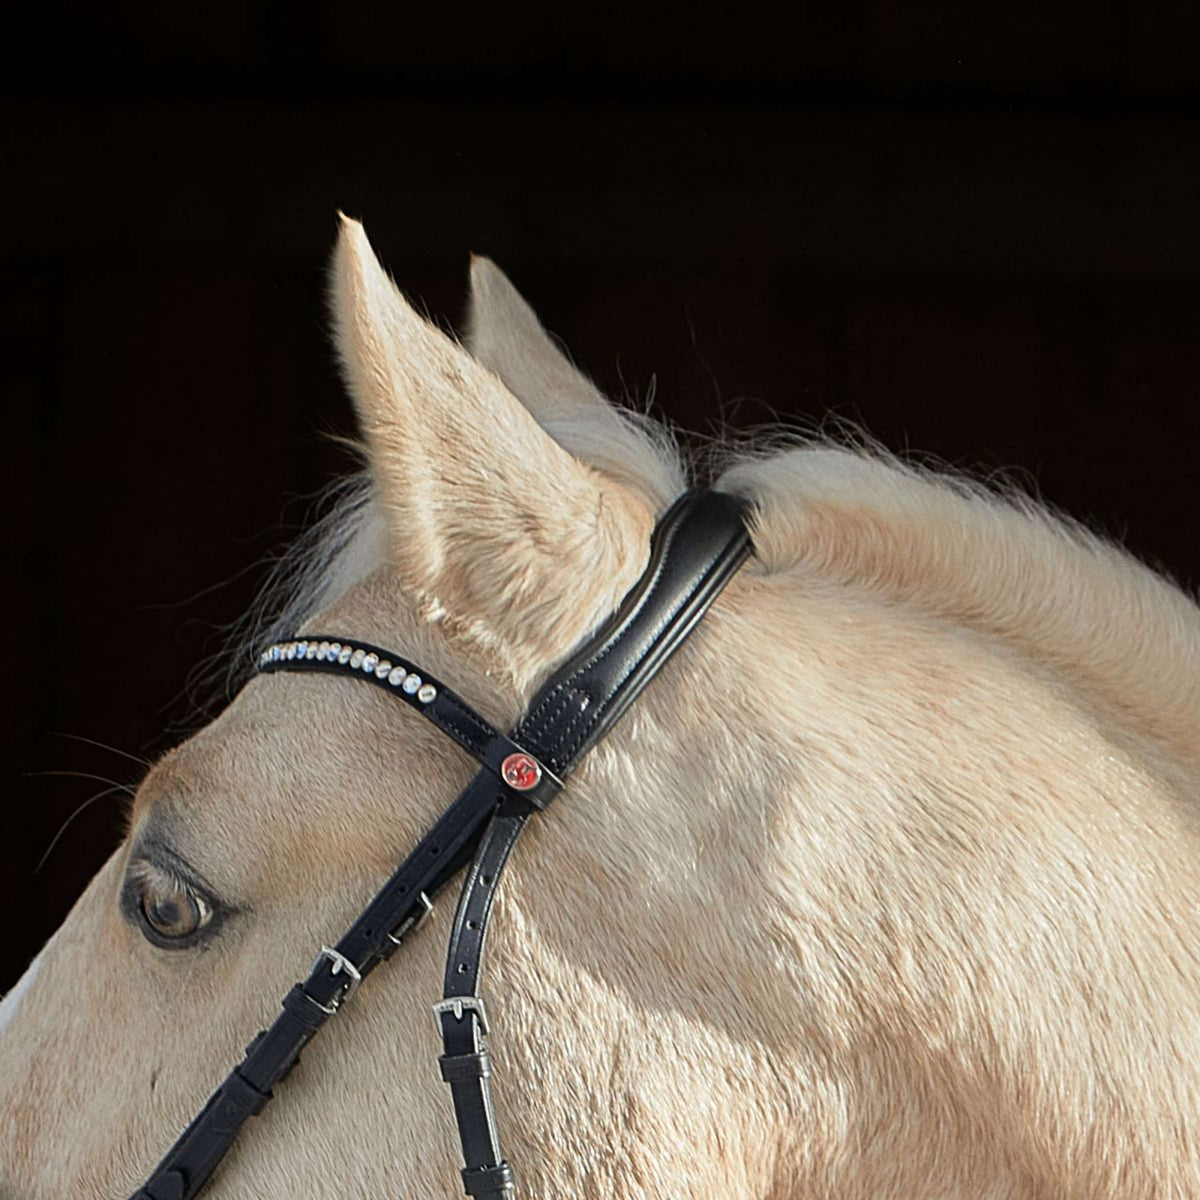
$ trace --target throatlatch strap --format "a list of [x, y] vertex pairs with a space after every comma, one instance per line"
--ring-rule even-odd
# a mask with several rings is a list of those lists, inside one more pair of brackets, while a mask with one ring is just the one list
[[370, 681], [418, 710], [482, 763], [482, 768], [431, 828], [334, 948], [322, 947], [306, 979], [292, 987], [275, 1022], [248, 1045], [244, 1059], [219, 1086], [132, 1200], [190, 1200], [199, 1193], [247, 1120], [270, 1101], [273, 1089], [298, 1062], [301, 1051], [356, 987], [429, 914], [432, 897], [475, 855], [460, 898], [450, 943], [444, 998], [435, 1008], [443, 1039], [442, 1076], [450, 1085], [464, 1151], [463, 1187], [478, 1200], [508, 1200], [513, 1191], [512, 1172], [501, 1156], [489, 1088], [490, 1065], [481, 1040], [488, 1028], [478, 985], [487, 921], [501, 872], [530, 814], [548, 803], [586, 750], [604, 735], [683, 640], [750, 552], [743, 501], [721, 493], [697, 492], [682, 497], [655, 527], [648, 568], [611, 621], [546, 682], [511, 735], [502, 735], [453, 692], [406, 659], [355, 639], [310, 635], [270, 647], [259, 660], [260, 671], [321, 671]]

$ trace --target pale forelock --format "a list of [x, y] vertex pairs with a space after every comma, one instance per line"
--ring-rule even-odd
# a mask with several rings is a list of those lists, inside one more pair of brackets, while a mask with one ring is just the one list
[[372, 481], [365, 468], [333, 482], [316, 501], [317, 518], [271, 565], [265, 581], [249, 611], [233, 627], [227, 644], [226, 698], [231, 698], [253, 671], [260, 649], [290, 636], [308, 620], [337, 601], [387, 560], [386, 528], [374, 500]]

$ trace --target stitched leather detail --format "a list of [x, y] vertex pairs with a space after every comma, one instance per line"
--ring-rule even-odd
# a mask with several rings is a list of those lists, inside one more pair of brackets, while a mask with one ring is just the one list
[[565, 778], [577, 758], [617, 719], [679, 643], [750, 551], [745, 528], [746, 502], [726, 494], [707, 492], [684, 495], [660, 521], [647, 568], [637, 586], [606, 625], [543, 686], [512, 734]]

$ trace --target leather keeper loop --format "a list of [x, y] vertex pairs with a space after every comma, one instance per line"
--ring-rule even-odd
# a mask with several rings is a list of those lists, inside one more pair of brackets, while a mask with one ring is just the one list
[[473, 1197], [488, 1196], [492, 1194], [511, 1195], [515, 1185], [511, 1169], [505, 1160], [494, 1166], [475, 1168], [465, 1168], [461, 1171], [465, 1193]]
[[486, 1048], [477, 1052], [460, 1055], [443, 1055], [438, 1058], [442, 1079], [448, 1083], [468, 1082], [472, 1080], [490, 1077], [490, 1060]]
[[287, 994], [281, 1004], [284, 1009], [304, 1025], [313, 1030], [319, 1029], [331, 1015], [323, 1009], [318, 1002], [308, 995], [301, 983], [296, 983]]
[[182, 1175], [176, 1171], [171, 1171], [144, 1186], [133, 1198], [133, 1200], [178, 1200], [185, 1195], [185, 1181]]
[[247, 1116], [257, 1115], [271, 1098], [271, 1092], [263, 1093], [246, 1079], [236, 1068], [227, 1078], [222, 1089], [222, 1097], [225, 1102], [233, 1104]]

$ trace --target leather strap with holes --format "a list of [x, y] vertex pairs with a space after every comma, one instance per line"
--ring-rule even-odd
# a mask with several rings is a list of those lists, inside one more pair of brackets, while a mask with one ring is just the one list
[[501, 873], [531, 814], [546, 806], [586, 751], [603, 737], [690, 632], [750, 552], [745, 502], [726, 494], [705, 491], [686, 494], [663, 517], [654, 531], [648, 568], [613, 617], [544, 684], [511, 735], [502, 735], [443, 684], [400, 656], [353, 639], [311, 634], [268, 648], [260, 659], [259, 671], [319, 671], [368, 681], [389, 691], [437, 725], [483, 765], [467, 787], [442, 814], [334, 948], [322, 947], [307, 977], [287, 992], [278, 1019], [249, 1044], [242, 1062], [232, 1069], [132, 1200], [190, 1200], [199, 1193], [247, 1121], [271, 1100], [274, 1087], [292, 1070], [305, 1046], [363, 979], [394, 951], [430, 910], [431, 900], [457, 871], [470, 861], [451, 936], [443, 998], [434, 1011], [443, 1040], [441, 1072], [450, 1086], [464, 1155], [463, 1181], [467, 1194], [483, 1200], [510, 1200], [514, 1187], [511, 1169], [501, 1155], [490, 1091], [490, 1066], [483, 1040], [488, 1028], [478, 987], [487, 922]]
[[[743, 503], [722, 493], [702, 492], [683, 497], [658, 524], [647, 569], [612, 620], [543, 685], [514, 731], [513, 737], [565, 780], [589, 748], [605, 735], [684, 640], [724, 588], [750, 551]], [[514, 1194], [513, 1173], [501, 1153], [490, 1089], [490, 1062], [482, 1038], [488, 1032], [486, 1011], [477, 992], [488, 921], [501, 874], [530, 816], [529, 809], [505, 800], [483, 836], [461, 894], [448, 950], [443, 1000], [434, 1010], [443, 1040], [441, 1075], [450, 1087], [464, 1155], [463, 1182], [467, 1194], [480, 1200], [506, 1200]]]

